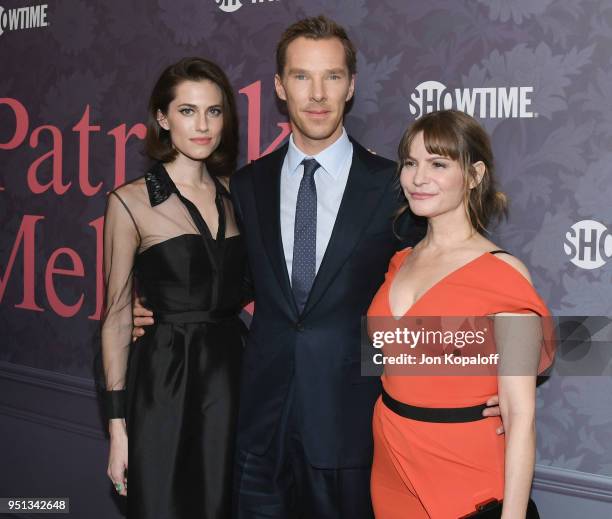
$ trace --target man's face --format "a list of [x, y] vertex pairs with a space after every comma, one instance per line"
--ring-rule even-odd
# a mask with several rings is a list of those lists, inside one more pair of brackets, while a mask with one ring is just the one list
[[343, 118], [346, 103], [350, 100], [354, 92], [354, 75], [350, 74], [347, 66], [344, 48], [339, 38], [332, 38], [316, 40], [299, 37], [287, 46], [285, 66], [281, 76], [275, 75], [275, 88], [280, 99], [286, 101], [295, 144], [308, 154], [315, 154], [329, 146], [341, 135]]

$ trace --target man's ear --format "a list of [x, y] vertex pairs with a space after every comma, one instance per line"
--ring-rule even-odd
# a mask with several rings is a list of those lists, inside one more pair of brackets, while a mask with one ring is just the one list
[[284, 101], [286, 101], [286, 93], [284, 87], [282, 83], [282, 80], [279, 74], [275, 74], [274, 78], [274, 82], [276, 93], [279, 98]]
[[160, 111], [162, 110], [158, 110], [156, 116], [157, 121], [161, 128], [165, 130], [169, 130], [169, 125], [167, 120], [167, 116]]
[[347, 102], [353, 97], [355, 89], [355, 74], [352, 74], [351, 76], [348, 93], [345, 101]]
[[478, 186], [486, 173], [486, 165], [481, 161], [472, 164], [475, 173], [470, 179], [470, 183], [469, 188], [472, 189]]

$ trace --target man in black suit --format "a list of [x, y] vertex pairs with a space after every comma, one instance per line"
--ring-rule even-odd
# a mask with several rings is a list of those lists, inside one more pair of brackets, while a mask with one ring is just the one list
[[[392, 221], [401, 204], [395, 177], [396, 163], [373, 154], [347, 136], [342, 124], [346, 105], [353, 96], [356, 67], [355, 50], [343, 29], [331, 20], [321, 17], [300, 20], [286, 30], [277, 48], [276, 93], [287, 105], [292, 131], [288, 144], [239, 170], [231, 179], [231, 193], [247, 246], [256, 307], [245, 352], [237, 446], [236, 501], [238, 519], [272, 518], [372, 518], [369, 494], [369, 480], [372, 457], [371, 417], [374, 404], [381, 391], [378, 377], [360, 377], [360, 321], [382, 281], [392, 254], [402, 246], [393, 233]], [[423, 231], [405, 215], [401, 227], [409, 245], [417, 242]]]

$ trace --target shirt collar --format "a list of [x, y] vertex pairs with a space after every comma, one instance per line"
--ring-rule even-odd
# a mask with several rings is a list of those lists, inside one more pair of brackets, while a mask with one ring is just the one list
[[332, 178], [337, 179], [345, 159], [352, 151], [352, 146], [345, 129], [343, 128], [342, 135], [332, 144], [317, 154], [311, 157], [307, 155], [296, 146], [292, 135], [290, 135], [287, 156], [288, 171], [291, 175], [296, 172], [304, 158], [315, 158], [320, 165]]
[[163, 202], [169, 198], [171, 194], [178, 192], [176, 186], [168, 174], [162, 162], [158, 162], [150, 169], [145, 174], [145, 181], [151, 206], [153, 207]]
[[[172, 193], [180, 195], [180, 192], [168, 173], [162, 162], [158, 162], [150, 169], [145, 174], [145, 182], [149, 198], [150, 204], [153, 207], [162, 203], [168, 199]], [[215, 175], [210, 175], [216, 187], [216, 196], [224, 196], [230, 199], [230, 194], [222, 183], [216, 179]]]

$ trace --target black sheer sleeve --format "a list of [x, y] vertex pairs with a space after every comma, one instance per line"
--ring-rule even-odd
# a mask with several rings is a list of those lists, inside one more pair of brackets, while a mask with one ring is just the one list
[[132, 296], [134, 259], [140, 243], [140, 235], [132, 215], [123, 199], [115, 192], [111, 192], [108, 197], [105, 216], [104, 235], [104, 275], [106, 295], [105, 300], [105, 311], [103, 315], [101, 333], [102, 361], [107, 392], [106, 401], [109, 418], [123, 417], [123, 393], [117, 393], [125, 388], [125, 377], [132, 331]]

